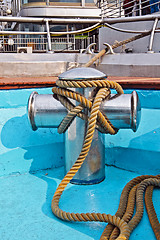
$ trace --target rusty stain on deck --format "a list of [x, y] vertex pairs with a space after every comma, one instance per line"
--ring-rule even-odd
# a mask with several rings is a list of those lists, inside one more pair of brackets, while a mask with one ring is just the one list
[[[0, 89], [16, 89], [44, 87], [50, 87], [54, 86], [56, 81], [59, 78], [55, 76], [51, 76], [49, 77], [12, 77], [14, 78], [8, 77], [0, 77]], [[156, 78], [136, 77], [127, 77], [108, 76], [108, 80], [117, 82], [125, 89], [133, 88], [136, 89], [160, 89], [160, 78]]]

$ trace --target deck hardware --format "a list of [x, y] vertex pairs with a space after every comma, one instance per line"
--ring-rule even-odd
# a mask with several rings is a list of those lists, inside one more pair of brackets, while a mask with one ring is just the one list
[[107, 43], [104, 43], [104, 44], [107, 48], [106, 54], [110, 54], [108, 53], [112, 54], [115, 54], [113, 50], [111, 45]]
[[[138, 127], [141, 113], [140, 104], [137, 93], [134, 90], [132, 94], [110, 94], [109, 90], [107, 98], [105, 98], [101, 105], [100, 110], [108, 118], [115, 130], [120, 128], [125, 129], [129, 128], [135, 131]], [[58, 101], [54, 98], [52, 94], [40, 95], [36, 92], [33, 92], [29, 98], [28, 107], [28, 113], [30, 122], [33, 130], [40, 128], [58, 128], [59, 132], [63, 133], [66, 129], [62, 130], [63, 125], [59, 123], [63, 120], [67, 114], [66, 108], [60, 103], [61, 99]], [[105, 176], [104, 168], [105, 164], [105, 151], [103, 130], [98, 122], [97, 124], [90, 151], [83, 165], [71, 182], [81, 184], [92, 184], [97, 183], [103, 180]], [[80, 118], [73, 118], [69, 124], [68, 130], [65, 133], [65, 169], [67, 173], [74, 163], [80, 153], [85, 135], [87, 130], [88, 120], [91, 111], [86, 107], [77, 114], [79, 116], [86, 120], [85, 121]], [[93, 68], [88, 68], [82, 67], [72, 69], [60, 75], [58, 81], [65, 84], [66, 81], [70, 82], [74, 79], [75, 84], [83, 83], [87, 82], [91, 84], [90, 82], [100, 83], [107, 80], [105, 74]], [[84, 96], [84, 101], [88, 105], [92, 105], [93, 98], [96, 93], [97, 88], [90, 88], [75, 88], [79, 97]], [[76, 105], [74, 100], [70, 100], [67, 102], [68, 106], [68, 110], [72, 112]], [[70, 90], [66, 90], [68, 95], [74, 93]]]
[[81, 53], [92, 54], [94, 53], [94, 48], [92, 47], [96, 45], [96, 43], [91, 43], [91, 45], [90, 43], [86, 49], [82, 49], [81, 52]]
[[[98, 116], [100, 113], [104, 116], [101, 111], [105, 112], [105, 103], [124, 96], [121, 87], [116, 83], [107, 81], [104, 74], [94, 69], [86, 68], [78, 68], [76, 69], [72, 69], [60, 75], [59, 79], [56, 83], [58, 87], [53, 87], [52, 91], [56, 95], [55, 97], [60, 101], [71, 111], [67, 114], [69, 125], [67, 125], [68, 130], [66, 141], [70, 140], [74, 144], [75, 139], [80, 137], [82, 128], [80, 129], [82, 122], [78, 125], [75, 117], [78, 116], [84, 120], [89, 122], [87, 128], [81, 152], [78, 158], [59, 185], [52, 199], [52, 212], [58, 217], [67, 221], [94, 221], [107, 222], [109, 223], [102, 234], [101, 239], [112, 237], [114, 236], [114, 239], [120, 240], [124, 239], [128, 240], [131, 233], [140, 221], [143, 215], [143, 194], [146, 189], [146, 196], [145, 196], [147, 211], [154, 231], [158, 240], [159, 238], [159, 230], [158, 232], [159, 223], [154, 210], [152, 215], [151, 210], [153, 206], [151, 198], [152, 192], [154, 187], [160, 187], [160, 175], [155, 176], [149, 175], [145, 175], [137, 177], [130, 181], [125, 187], [121, 195], [119, 207], [117, 213], [113, 216], [103, 213], [71, 213], [63, 211], [59, 207], [59, 201], [62, 194], [68, 184], [78, 172], [81, 168], [84, 161], [87, 161], [86, 157], [89, 150], [92, 151], [92, 148], [96, 148], [96, 146], [91, 146], [92, 142], [96, 140], [96, 144], [100, 144], [97, 140], [99, 136], [94, 139], [95, 135], [93, 136], [96, 127], [103, 131], [103, 125], [99, 125], [98, 121], [102, 123]], [[35, 92], [31, 94], [28, 105], [29, 115], [30, 121], [34, 130], [40, 126], [36, 126], [37, 122], [37, 113], [43, 116], [39, 116], [42, 120], [46, 113], [44, 112], [46, 103], [48, 103], [48, 108], [50, 112], [52, 108], [52, 104], [50, 106], [50, 101], [52, 102], [53, 96], [47, 94], [48, 101], [44, 101], [45, 97]], [[132, 126], [136, 124], [140, 114], [140, 106], [135, 92], [133, 92], [130, 97], [131, 98], [132, 116]], [[84, 91], [85, 89], [80, 88], [79, 84], [82, 85], [105, 85], [105, 87], [99, 88], [92, 88], [92, 91]], [[116, 133], [116, 129], [108, 119], [109, 127], [107, 129], [112, 134]], [[61, 133], [65, 128], [65, 117], [62, 121], [58, 129]], [[109, 88], [115, 88], [119, 95], [111, 96]], [[119, 99], [118, 106], [126, 111], [128, 109], [123, 104], [125, 103]], [[66, 88], [67, 85], [79, 88], [79, 93]], [[77, 178], [72, 181], [76, 183], [86, 184], [83, 177], [83, 180]], [[69, 97], [80, 102], [80, 105], [74, 105], [76, 104], [65, 97]], [[59, 112], [56, 105], [51, 115], [52, 115], [52, 120], [56, 115], [56, 111]], [[114, 105], [110, 104], [106, 107], [114, 112]], [[136, 198], [136, 212], [133, 217], [135, 200]], [[99, 106], [103, 98], [104, 100], [100, 110]], [[73, 124], [73, 132], [69, 133], [70, 129]], [[73, 146], [69, 153], [71, 155], [73, 152]], [[62, 107], [60, 112], [64, 114], [63, 107]], [[83, 90], [85, 97], [82, 96], [82, 90]], [[44, 103], [45, 102], [42, 108], [40, 103]], [[41, 124], [41, 127], [45, 127], [46, 125]], [[92, 121], [94, 128], [92, 132]], [[56, 118], [57, 123], [55, 125], [56, 128], [58, 122]], [[94, 158], [94, 156], [95, 152], [91, 157]], [[76, 144], [80, 144], [79, 140]], [[89, 147], [87, 147], [88, 141], [89, 143]], [[90, 75], [87, 74], [89, 70]], [[94, 78], [92, 74], [95, 74]], [[133, 104], [136, 100], [136, 104]], [[88, 167], [90, 164], [88, 161]], [[76, 182], [77, 179], [80, 182]], [[92, 183], [94, 183], [92, 178]]]

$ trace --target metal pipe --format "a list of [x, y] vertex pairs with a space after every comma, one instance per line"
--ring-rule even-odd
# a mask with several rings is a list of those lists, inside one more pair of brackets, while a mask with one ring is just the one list
[[[103, 102], [102, 102], [100, 110], [105, 114], [106, 114], [112, 124], [117, 128], [131, 128], [135, 132], [139, 124], [140, 116], [140, 105], [136, 91], [131, 94], [125, 94], [119, 95], [115, 94], [107, 97], [111, 97]], [[58, 126], [66, 113], [66, 109], [51, 95], [38, 95], [36, 91], [30, 95], [28, 106], [28, 113], [30, 122], [33, 130], [35, 130], [39, 127], [58, 127]], [[104, 134], [96, 129], [95, 130], [90, 150], [83, 164], [71, 181], [72, 183], [81, 184], [93, 184], [102, 181], [105, 177], [105, 155]], [[65, 172], [69, 171], [81, 152], [83, 144], [88, 128], [88, 121], [80, 118], [74, 118], [71, 125], [69, 125], [68, 129], [65, 133]], [[106, 79], [106, 75], [96, 69], [84, 67], [71, 69], [63, 73], [59, 76], [59, 80], [63, 82], [68, 80], [73, 81], [103, 80]], [[87, 98], [91, 97], [93, 93], [92, 90], [95, 88], [77, 88], [76, 91], [80, 94]], [[89, 115], [89, 109], [85, 108], [83, 112]], [[71, 100], [72, 104], [79, 104], [79, 102]]]
[[[95, 129], [95, 130], [91, 145], [90, 150], [83, 164], [79, 170], [75, 175], [71, 181], [71, 183], [80, 184], [95, 184], [101, 182], [105, 177], [105, 151], [104, 138], [104, 134]], [[83, 120], [79, 118], [75, 118], [74, 120], [65, 133], [65, 172], [67, 173], [71, 168], [80, 154], [83, 144], [85, 136], [87, 131], [88, 121]], [[87, 98], [89, 97], [92, 91], [92, 88], [80, 88], [75, 90]], [[88, 116], [88, 110], [86, 109], [84, 111]], [[79, 103], [76, 104], [79, 105]]]
[[54, 98], [52, 94], [43, 94], [39, 95], [38, 93], [34, 91], [30, 96], [28, 102], [28, 115], [29, 121], [33, 130], [35, 131], [36, 130], [39, 128], [57, 128], [67, 113], [67, 111], [65, 107], [58, 101]]
[[61, 35], [72, 34], [83, 33], [83, 32], [91, 30], [99, 26], [100, 24], [101, 23], [96, 23], [96, 24], [87, 28], [82, 29], [74, 31], [59, 32], [51, 32], [51, 34], [56, 35]]
[[48, 37], [50, 38], [51, 33], [53, 35], [64, 35], [69, 34], [67, 35], [71, 34], [70, 35], [79, 33], [83, 33], [83, 32], [91, 30], [99, 26], [100, 24], [98, 23], [94, 25], [87, 28], [82, 29], [74, 31], [58, 32], [50, 32], [49, 29], [49, 23], [47, 20], [46, 23], [47, 32], [32, 32], [16, 31], [0, 31], [1, 36], [3, 33], [4, 35], [9, 34], [9, 35], [14, 34], [28, 34], [32, 35], [47, 34]]
[[0, 22], [18, 22], [22, 23], [26, 22], [35, 23], [46, 23], [44, 22], [49, 21], [51, 23], [56, 23], [54, 24], [61, 23], [59, 24], [73, 23], [73, 19], [74, 21], [74, 23], [91, 23], [89, 24], [101, 23], [101, 19], [99, 18], [90, 18], [82, 19], [76, 18], [78, 19], [69, 18], [71, 19], [57, 18], [45, 18], [29, 17], [14, 17], [0, 16]]
[[85, 7], [85, 0], [81, 0], [81, 6], [84, 7]]
[[[111, 23], [109, 24], [128, 22], [133, 22], [142, 21], [155, 20], [155, 18], [156, 18], [160, 19], [160, 15], [156, 14], [152, 15], [136, 16], [130, 17], [112, 18], [103, 18], [103, 20], [102, 20], [98, 18], [78, 19], [80, 18], [74, 19], [74, 23], [88, 23], [93, 24], [100, 23], [98, 24]], [[73, 19], [72, 18], [68, 19], [56, 18], [45, 18], [27, 17], [14, 17], [0, 16], [0, 22], [19, 22], [24, 23], [22, 22], [39, 23], [44, 23], [47, 21], [51, 22], [49, 23], [54, 23], [56, 24], [61, 23], [59, 24], [73, 23]]]
[[[32, 32], [16, 31], [0, 31], [0, 35], [12, 35], [10, 34], [17, 35], [21, 35], [25, 34], [30, 35], [43, 35], [48, 33], [46, 32]], [[99, 25], [100, 24], [95, 24], [95, 25], [89, 28], [79, 30], [75, 31], [61, 32], [50, 32], [50, 34], [57, 35], [61, 35], [72, 34], [70, 35], [74, 34], [79, 33], [90, 30], [91, 29]], [[138, 31], [123, 29], [111, 26], [110, 24], [106, 23], [105, 24], [106, 26], [116, 31], [124, 32], [129, 33], [146, 33], [150, 31], [151, 30], [139, 31]], [[155, 32], [160, 32], [160, 30], [155, 30]]]
[[48, 43], [48, 51], [52, 51], [51, 41], [50, 30], [49, 26], [49, 22], [47, 19], [46, 24], [47, 35]]
[[155, 20], [155, 18], [156, 18], [160, 19], [160, 15], [156, 14], [154, 15], [149, 15], [137, 16], [129, 17], [113, 18], [104, 18], [102, 22], [101, 23], [101, 24], [106, 23], [114, 24], [115, 23], [131, 22], [137, 22], [142, 21]]
[[21, 4], [20, 0], [18, 0], [18, 12], [20, 12], [21, 8]]
[[[132, 94], [112, 95], [110, 99], [102, 103], [101, 109], [107, 116], [113, 125], [117, 128], [131, 128], [135, 132], [139, 124], [140, 118], [140, 105], [137, 94], [134, 90]], [[31, 125], [33, 130], [35, 130], [39, 127], [54, 127], [58, 127], [67, 112], [61, 103], [54, 98], [52, 94], [45, 95], [40, 95], [39, 96], [37, 92], [33, 92], [29, 98], [28, 107], [28, 114]], [[90, 150], [82, 166], [71, 181], [72, 183], [79, 184], [94, 184], [102, 181], [105, 177], [105, 155], [104, 134], [103, 134], [97, 130], [95, 130]], [[78, 157], [81, 151], [83, 145], [84, 137], [86, 133], [87, 129], [88, 122], [76, 117], [65, 133], [65, 172], [68, 172]], [[87, 88], [83, 89], [78, 89], [78, 91], [86, 97], [90, 96], [92, 89]]]
[[48, 33], [46, 32], [33, 32], [19, 31], [0, 31], [0, 35], [43, 35]]
[[[143, 21], [159, 19], [160, 17], [160, 16], [156, 15], [150, 15], [148, 16], [135, 17], [123, 18], [114, 18], [109, 19], [109, 18], [101, 20], [93, 19], [74, 19], [75, 24], [76, 23], [96, 23], [95, 25], [88, 28], [83, 29], [75, 31], [63, 32], [49, 32], [48, 30], [48, 26], [49, 22], [52, 23], [69, 23], [70, 21], [74, 21], [71, 19], [53, 19], [39, 18], [35, 18], [15, 17], [0, 17], [0, 21], [4, 21], [13, 22], [13, 21], [18, 22], [33, 22], [46, 23], [47, 31], [48, 32], [25, 32], [25, 33], [22, 31], [0, 31], [1, 36], [2, 35], [13, 34], [30, 34], [34, 35], [47, 34], [48, 38], [49, 48], [50, 50], [48, 51], [51, 51], [51, 43], [50, 34], [57, 35], [71, 34], [82, 33], [82, 32], [91, 30], [93, 28], [97, 27], [101, 24], [105, 24], [112, 29], [123, 32], [134, 33], [144, 33], [148, 31], [140, 31], [124, 30], [119, 28], [113, 27], [109, 24], [116, 23], [128, 22], [137, 21]], [[154, 32], [158, 32], [155, 28]]]
[[[134, 90], [131, 94], [124, 94], [122, 95], [112, 94], [109, 100], [103, 102], [101, 106], [101, 110], [109, 119], [114, 126], [119, 129], [131, 129], [134, 131], [136, 131], [139, 125], [141, 113], [141, 109], [139, 99], [137, 94]], [[57, 128], [67, 113], [67, 111], [60, 102], [55, 99], [52, 94], [43, 94], [39, 95], [37, 92], [33, 92], [30, 96], [28, 103], [28, 114], [30, 123], [33, 130], [37, 130], [39, 128]]]
[[152, 52], [153, 40], [154, 40], [155, 30], [157, 26], [158, 22], [158, 18], [156, 18], [154, 23], [152, 31], [150, 37], [150, 41], [149, 45], [148, 52]]
[[119, 17], [121, 17], [121, 6], [122, 8], [121, 4], [122, 2], [119, 0]]
[[141, 33], [145, 33], [151, 30], [140, 31], [132, 30], [123, 29], [116, 27], [113, 26], [107, 23], [105, 23], [106, 26], [116, 31], [124, 32], [129, 33], [135, 33], [140, 34]]
[[141, 17], [142, 13], [142, 4], [141, 0], [139, 0], [139, 14]]

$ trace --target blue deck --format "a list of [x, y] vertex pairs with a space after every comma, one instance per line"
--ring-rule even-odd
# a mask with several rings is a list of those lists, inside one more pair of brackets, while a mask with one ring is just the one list
[[[56, 218], [51, 211], [50, 205], [53, 194], [56, 189], [57, 185], [63, 177], [63, 167], [57, 169], [41, 171], [34, 174], [28, 174], [30, 173], [12, 175], [0, 178], [0, 183], [2, 187], [0, 204], [1, 222], [0, 232], [2, 240], [43, 240], [52, 239], [56, 240], [60, 239], [81, 240], [98, 240], [100, 237], [106, 224], [102, 223], [67, 223]], [[124, 186], [129, 180], [138, 174], [110, 167], [106, 167], [106, 179], [101, 183], [96, 185], [84, 186], [72, 185], [70, 184], [62, 197], [61, 206], [64, 210], [76, 212], [104, 212], [114, 215], [117, 209], [121, 192]], [[154, 240], [155, 238], [149, 223], [146, 212], [141, 222], [133, 232], [130, 238], [131, 240], [140, 239], [147, 239]], [[153, 198], [156, 210], [160, 218], [160, 206], [159, 208], [160, 196], [158, 190], [154, 190], [154, 198]]]
[[[34, 133], [29, 126], [26, 111], [26, 107], [28, 98], [33, 89], [27, 90], [12, 90], [0, 92], [0, 130], [1, 134], [0, 151], [0, 184], [1, 188], [0, 207], [0, 214], [1, 218], [0, 229], [0, 235], [2, 240], [36, 240], [81, 239], [85, 240], [93, 239], [98, 240], [106, 224], [102, 223], [67, 223], [56, 218], [51, 211], [51, 200], [57, 186], [63, 177], [64, 154], [63, 152], [64, 144], [63, 135], [58, 135], [56, 129], [40, 129]], [[70, 184], [67, 188], [62, 197], [60, 204], [63, 210], [77, 212], [104, 212], [114, 215], [118, 207], [121, 192], [126, 183], [136, 176], [143, 174], [160, 174], [160, 168], [159, 162], [160, 156], [160, 108], [159, 103], [160, 95], [160, 91], [149, 91], [141, 90], [139, 93], [142, 105], [142, 116], [140, 125], [138, 130], [135, 134], [130, 130], [120, 130], [116, 136], [106, 135], [106, 179], [100, 184], [89, 186], [79, 186]], [[133, 240], [147, 239], [154, 240], [155, 238], [149, 223], [146, 211], [141, 222], [131, 235], [130, 239]], [[157, 188], [153, 195], [153, 200], [159, 220], [160, 220], [160, 194]], [[40, 93], [51, 93], [51, 89], [36, 89]]]

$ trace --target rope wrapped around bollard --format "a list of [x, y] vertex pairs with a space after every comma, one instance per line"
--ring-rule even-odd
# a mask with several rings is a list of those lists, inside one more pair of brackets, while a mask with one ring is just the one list
[[[65, 102], [64, 105], [72, 108], [71, 112], [73, 113], [70, 121], [71, 123], [72, 119], [82, 111], [82, 107], [87, 107], [90, 111], [90, 115], [88, 118], [88, 127], [83, 146], [80, 154], [78, 158], [75, 163], [70, 170], [66, 175], [59, 185], [53, 197], [52, 201], [52, 205], [51, 205], [53, 213], [58, 217], [64, 220], [69, 221], [94, 221], [107, 222], [112, 224], [116, 226], [120, 229], [121, 233], [117, 239], [120, 240], [128, 239], [130, 232], [128, 227], [124, 220], [122, 220], [118, 217], [105, 214], [97, 213], [69, 213], [64, 211], [59, 208], [59, 204], [60, 198], [63, 192], [67, 185], [80, 168], [84, 161], [89, 151], [91, 144], [93, 135], [96, 127], [97, 119], [98, 117], [99, 123], [102, 123], [101, 127], [108, 133], [114, 134], [117, 132], [114, 128], [110, 123], [106, 116], [99, 112], [99, 108], [101, 103], [110, 93], [110, 88], [116, 89], [117, 93], [122, 94], [123, 91], [120, 85], [114, 82], [110, 82], [105, 80], [99, 81], [86, 81], [80, 82], [82, 81], [76, 81], [76, 83], [73, 81], [62, 81], [64, 82], [58, 81], [57, 84], [58, 86], [53, 88], [52, 91], [61, 102]], [[97, 92], [94, 98], [94, 100], [90, 101], [85, 98], [79, 94], [70, 90], [64, 88], [79, 87], [89, 87], [93, 86], [97, 88]], [[72, 111], [78, 108], [73, 106], [67, 98], [67, 97], [76, 100], [80, 103], [80, 109], [78, 109], [78, 114], [76, 111]], [[59, 98], [60, 95], [64, 98]]]
[[[59, 202], [62, 194], [66, 187], [81, 167], [90, 149], [95, 128], [104, 133], [116, 134], [117, 131], [104, 114], [99, 109], [102, 102], [105, 99], [110, 95], [110, 90], [111, 88], [116, 90], [118, 94], [123, 94], [123, 91], [120, 85], [114, 82], [105, 80], [95, 81], [64, 81], [58, 80], [56, 83], [57, 86], [52, 89], [54, 96], [70, 111], [62, 121], [58, 129], [58, 133], [64, 133], [70, 125], [76, 116], [88, 121], [88, 127], [81, 152], [75, 163], [60, 183], [53, 197], [51, 207], [54, 214], [63, 220], [68, 221], [97, 221], [109, 223], [105, 229], [101, 237], [101, 240], [111, 240], [115, 239], [120, 240], [127, 240], [133, 230], [139, 223], [143, 215], [143, 193], [147, 188], [146, 199], [149, 191], [154, 189], [149, 186], [160, 187], [160, 175], [155, 176], [147, 175], [140, 176], [132, 180], [127, 184], [122, 192], [119, 207], [117, 213], [113, 216], [103, 213], [72, 213], [66, 212], [59, 208]], [[87, 99], [80, 94], [73, 91], [67, 88], [83, 88], [86, 87], [95, 87], [94, 92], [94, 97]], [[155, 214], [148, 213], [152, 225], [159, 224], [158, 219], [155, 220]], [[90, 112], [89, 117], [81, 111], [86, 107]], [[78, 101], [80, 105], [75, 106], [68, 98]], [[151, 209], [152, 202], [151, 200], [146, 203], [147, 209]], [[159, 230], [155, 227], [154, 227], [157, 239], [160, 240], [159, 235]], [[136, 201], [136, 212], [133, 217], [135, 203]], [[153, 220], [155, 224], [152, 224]]]

